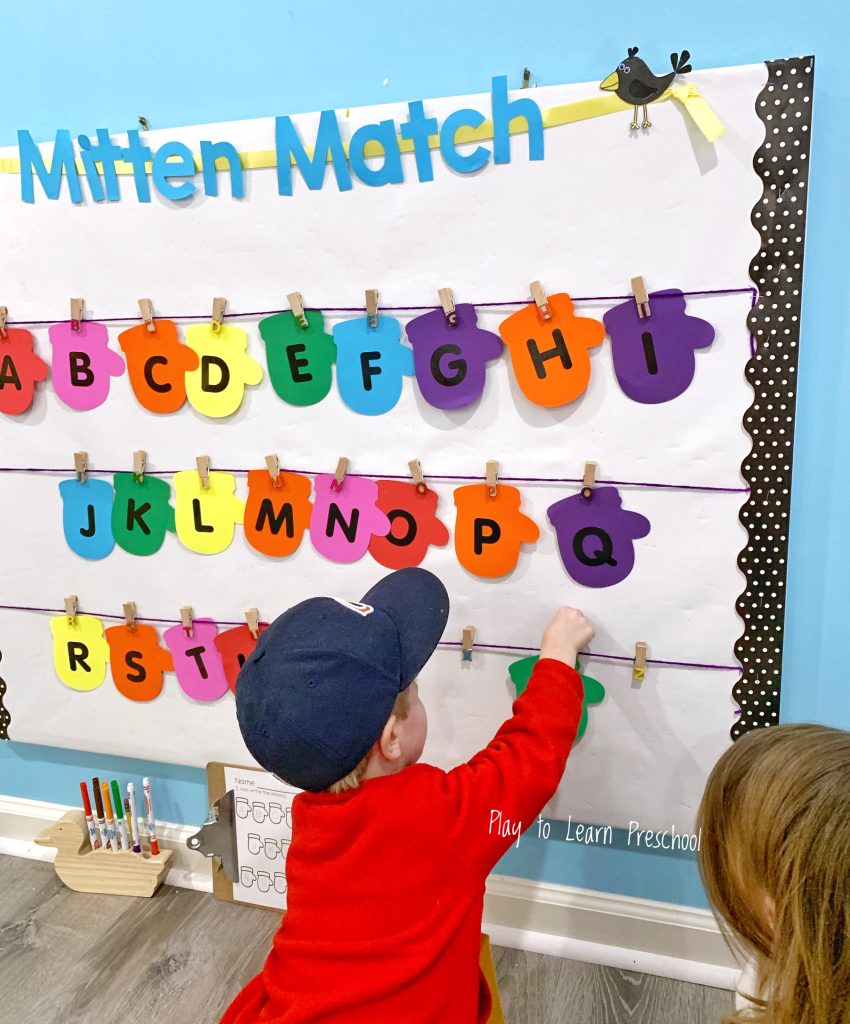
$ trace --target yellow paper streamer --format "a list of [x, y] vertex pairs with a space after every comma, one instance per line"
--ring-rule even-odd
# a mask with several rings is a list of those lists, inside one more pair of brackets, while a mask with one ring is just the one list
[[[622, 101], [612, 92], [542, 110], [543, 127], [548, 129], [631, 109], [630, 105]], [[713, 142], [723, 134], [725, 127], [694, 85], [686, 84], [668, 89], [654, 102], [660, 102], [672, 99], [680, 103], [708, 141]], [[475, 128], [463, 126], [455, 133], [455, 144], [479, 143], [494, 139], [493, 120], [487, 119]], [[277, 153], [274, 149], [240, 152], [241, 165], [245, 171], [277, 167]], [[0, 173], [20, 174], [20, 159], [15, 157], [0, 158]], [[364, 145], [363, 154], [368, 157], [380, 157], [384, 155], [383, 147], [375, 139]], [[524, 117], [517, 117], [510, 122], [509, 131], [511, 135], [527, 133], [527, 123]], [[401, 153], [413, 153], [414, 141], [397, 136], [397, 145]], [[116, 160], [115, 168], [117, 175], [129, 175], [133, 173], [133, 164]], [[429, 149], [439, 149], [439, 135], [431, 135], [428, 139]], [[217, 170], [227, 170], [228, 164], [224, 157], [216, 161]], [[200, 154], [193, 154], [196, 171], [202, 170]], [[84, 176], [85, 168], [80, 158], [74, 162], [79, 173]], [[313, 147], [304, 147], [311, 160], [314, 152]], [[152, 163], [145, 164], [147, 173], [151, 173]], [[348, 157], [348, 144], [344, 143], [345, 152]], [[296, 161], [293, 155], [290, 162], [295, 165]], [[102, 166], [97, 163], [98, 168], [102, 173]]]

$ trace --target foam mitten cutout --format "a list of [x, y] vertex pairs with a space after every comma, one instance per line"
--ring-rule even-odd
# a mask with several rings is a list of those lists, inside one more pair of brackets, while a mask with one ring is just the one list
[[540, 531], [536, 523], [519, 511], [522, 499], [519, 489], [503, 484], [498, 485], [495, 496], [491, 496], [487, 484], [475, 484], [457, 488], [453, 494], [457, 512], [455, 531], [455, 549], [458, 560], [469, 572], [484, 578], [498, 578], [506, 575], [515, 569], [523, 543], [536, 543]]
[[211, 418], [223, 418], [231, 415], [238, 410], [243, 400], [246, 386], [259, 384], [263, 377], [263, 370], [260, 364], [247, 354], [248, 337], [245, 331], [229, 324], [222, 324], [218, 332], [213, 331], [211, 324], [189, 326], [185, 331], [187, 344], [199, 357], [199, 368], [187, 373], [185, 379], [186, 394], [191, 405], [198, 411]]
[[244, 503], [235, 496], [236, 481], [232, 474], [216, 471], [209, 472], [209, 487], [203, 488], [198, 472], [189, 470], [176, 473], [174, 477], [176, 531], [179, 539], [188, 549], [204, 554], [216, 554], [226, 549], [233, 540], [235, 524], [243, 522]]
[[63, 504], [63, 531], [68, 546], [77, 554], [86, 559], [99, 560], [109, 555], [114, 547], [115, 541], [112, 529], [113, 488], [107, 481], [88, 478], [82, 483], [75, 479], [62, 480], [58, 485]]
[[290, 310], [259, 321], [259, 332], [265, 344], [268, 369], [273, 389], [282, 400], [294, 406], [310, 406], [322, 401], [330, 391], [332, 383], [332, 368], [337, 356], [336, 347], [332, 336], [324, 331], [324, 319], [320, 310], [305, 311], [307, 326], [302, 328]]
[[[246, 623], [218, 633], [214, 640], [215, 646], [221, 658], [229, 689], [235, 694], [237, 677], [242, 666], [255, 649], [258, 637], [255, 639]], [[268, 627], [268, 623], [258, 623], [260, 634]]]
[[187, 696], [197, 701], [208, 702], [220, 699], [228, 690], [228, 684], [221, 657], [215, 646], [215, 638], [218, 631], [214, 621], [207, 619], [195, 619], [192, 626], [192, 635], [187, 637], [182, 625], [176, 625], [164, 631], [163, 638], [173, 658], [174, 670], [179, 684]]
[[113, 476], [115, 495], [112, 507], [112, 532], [116, 542], [122, 548], [133, 555], [146, 556], [156, 553], [161, 547], [167, 532], [176, 532], [175, 509], [170, 505], [171, 489], [167, 481], [146, 475], [139, 482], [133, 473], [120, 473]]
[[586, 390], [591, 376], [590, 349], [601, 345], [605, 335], [604, 325], [594, 319], [575, 317], [572, 300], [568, 294], [562, 293], [548, 296], [550, 319], [545, 320], [536, 303], [524, 306], [500, 324], [500, 333], [509, 350], [513, 371], [520, 389], [531, 402], [544, 407], [558, 407], [572, 402]]
[[[575, 667], [579, 673], [584, 687], [583, 705], [575, 742], [579, 741], [585, 733], [588, 722], [588, 707], [602, 703], [605, 696], [605, 688], [599, 681], [581, 673], [578, 662]], [[517, 698], [524, 692], [530, 680], [534, 667], [539, 659], [539, 654], [514, 661], [509, 667], [509, 675], [516, 688]]]
[[48, 365], [34, 352], [34, 338], [29, 330], [8, 327], [5, 338], [0, 337], [0, 412], [12, 415], [20, 414], [29, 409], [33, 401], [36, 383], [46, 380], [48, 375]]
[[50, 627], [53, 639], [52, 649], [55, 669], [61, 681], [71, 689], [84, 692], [96, 689], [104, 682], [109, 654], [109, 649], [103, 634], [103, 624], [100, 619], [87, 615], [77, 615], [72, 623], [67, 615], [51, 618]]
[[340, 322], [332, 330], [337, 349], [337, 384], [342, 401], [354, 411], [366, 415], [377, 415], [390, 411], [398, 402], [402, 393], [403, 377], [414, 375], [414, 363], [412, 350], [401, 343], [401, 324], [397, 319], [387, 316], [379, 316], [375, 328], [369, 326], [367, 317]]
[[103, 404], [109, 393], [111, 378], [124, 374], [125, 365], [121, 356], [108, 347], [108, 331], [106, 326], [97, 322], [82, 320], [77, 331], [73, 329], [70, 321], [49, 326], [48, 333], [52, 348], [52, 377], [56, 394], [69, 407], [79, 410], [91, 410]]
[[346, 564], [359, 560], [366, 552], [373, 535], [384, 536], [390, 531], [391, 525], [387, 515], [377, 507], [378, 487], [375, 481], [348, 475], [338, 490], [334, 488], [334, 476], [330, 474], [316, 476], [314, 505], [310, 525], [311, 542], [316, 550], [331, 561]]
[[144, 322], [118, 334], [118, 342], [125, 355], [131, 386], [138, 401], [148, 411], [159, 414], [167, 414], [177, 411], [187, 399], [185, 375], [200, 368], [200, 357], [197, 351], [180, 342], [177, 327], [174, 321], [159, 319], [154, 321], [154, 330], [150, 332]]
[[446, 410], [463, 408], [479, 399], [484, 389], [487, 362], [500, 357], [503, 346], [498, 335], [477, 326], [477, 314], [472, 304], [461, 304], [456, 307], [456, 325], [451, 327], [442, 309], [437, 309], [410, 320], [407, 325], [406, 332], [413, 349], [417, 383], [423, 397], [431, 406]]
[[449, 531], [437, 515], [438, 496], [436, 492], [429, 489], [420, 494], [415, 484], [403, 481], [379, 480], [377, 506], [387, 517], [391, 525], [390, 530], [385, 536], [373, 536], [369, 544], [369, 553], [378, 563], [391, 569], [397, 569], [419, 566], [431, 545], [442, 547], [448, 543]]
[[312, 509], [310, 498], [312, 487], [310, 479], [297, 473], [279, 472], [277, 487], [267, 470], [248, 471], [248, 484], [249, 492], [244, 514], [245, 535], [249, 544], [261, 553], [271, 557], [285, 557], [295, 552], [301, 544], [304, 532], [309, 526]]
[[547, 513], [550, 522], [555, 529], [559, 551], [566, 571], [577, 583], [596, 588], [608, 587], [622, 582], [633, 570], [635, 563], [635, 539], [646, 537], [650, 531], [650, 521], [641, 514], [623, 509], [620, 493], [616, 487], [595, 487], [588, 499], [577, 493], [550, 506]]
[[636, 303], [630, 299], [604, 313], [603, 320], [610, 338], [614, 371], [622, 391], [636, 402], [655, 404], [670, 401], [685, 392], [692, 382], [696, 371], [695, 350], [709, 347], [713, 343], [715, 332], [711, 324], [699, 318], [687, 315], [684, 295], [680, 290], [672, 289], [653, 293], [648, 296], [651, 316], [641, 319], [638, 315]]
[[117, 690], [128, 699], [139, 702], [147, 702], [159, 696], [163, 686], [163, 674], [174, 670], [172, 654], [160, 645], [158, 632], [152, 625], [137, 623], [133, 629], [123, 623], [106, 629], [105, 636], [109, 649], [111, 674]]

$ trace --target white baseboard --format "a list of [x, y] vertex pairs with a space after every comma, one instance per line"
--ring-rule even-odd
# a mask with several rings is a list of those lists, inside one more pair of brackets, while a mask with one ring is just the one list
[[741, 971], [724, 941], [712, 912], [702, 909], [555, 884], [492, 874], [488, 880], [484, 914], [484, 928], [496, 944], [641, 972], [733, 991]]
[[[484, 915], [484, 930], [499, 945], [647, 973], [722, 988], [734, 990], [740, 971], [723, 941], [713, 915], [706, 910], [494, 874], [488, 879]], [[0, 795], [0, 853], [48, 861], [54, 860], [55, 851], [33, 844], [35, 836], [69, 810], [67, 806]], [[186, 839], [200, 827], [160, 822], [157, 829], [160, 845], [175, 852], [166, 881], [172, 885], [204, 891], [212, 890], [210, 861], [186, 847]]]

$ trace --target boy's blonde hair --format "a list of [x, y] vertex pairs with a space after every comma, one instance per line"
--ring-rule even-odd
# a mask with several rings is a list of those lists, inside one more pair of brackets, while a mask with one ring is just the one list
[[[339, 793], [359, 787], [369, 759], [368, 753], [354, 769], [341, 779], [329, 786], [326, 792]], [[391, 714], [402, 720], [407, 718], [409, 711], [409, 691], [407, 687], [397, 695]]]
[[[764, 1024], [843, 1024], [850, 1021], [850, 733], [813, 724], [770, 727], [748, 733], [724, 753], [710, 775], [697, 818], [703, 837], [699, 860], [703, 881], [729, 944], [756, 957], [760, 984], [757, 1019]], [[726, 1022], [753, 1021], [749, 1010], [726, 1017]]]

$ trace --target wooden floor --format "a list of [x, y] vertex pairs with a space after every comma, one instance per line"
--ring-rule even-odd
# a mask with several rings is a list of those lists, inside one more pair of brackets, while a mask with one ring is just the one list
[[[207, 894], [166, 887], [150, 900], [73, 893], [60, 883], [50, 864], [0, 856], [0, 1019], [18, 1024], [82, 1024], [107, 1020], [130, 1024], [216, 1024], [232, 996], [262, 965], [278, 920], [273, 913], [222, 903]], [[716, 1024], [732, 1005], [732, 993], [503, 948], [493, 951], [507, 1024]]]

